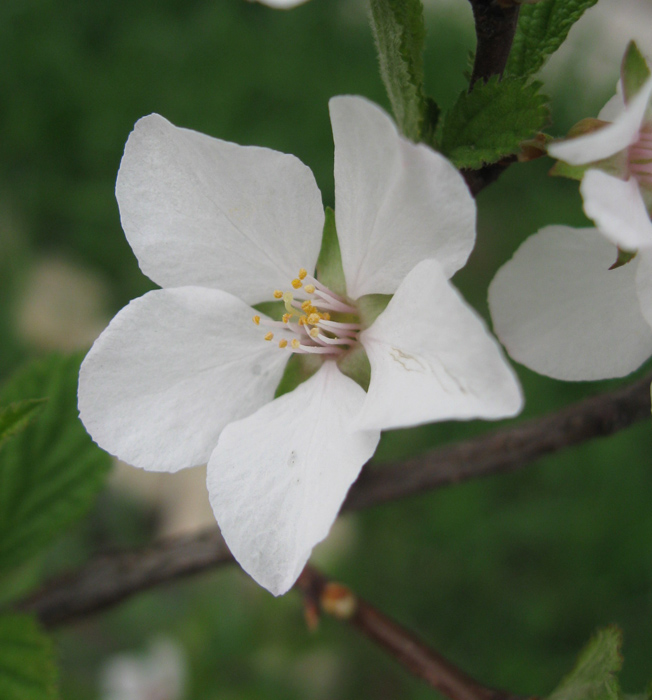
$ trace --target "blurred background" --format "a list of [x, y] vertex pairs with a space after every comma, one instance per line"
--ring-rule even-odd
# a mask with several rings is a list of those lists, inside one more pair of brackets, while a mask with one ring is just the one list
[[[27, 359], [54, 350], [86, 349], [121, 306], [154, 286], [141, 273], [121, 230], [113, 189], [124, 143], [137, 118], [156, 111], [175, 123], [238, 143], [262, 145], [297, 155], [314, 171], [326, 205], [333, 205], [332, 142], [326, 102], [334, 94], [359, 93], [387, 107], [363, 0], [315, 0], [286, 13], [241, 0], [2, 0], [0, 16], [0, 380]], [[526, 695], [546, 695], [572, 666], [577, 653], [597, 627], [616, 622], [625, 632], [624, 691], [640, 692], [652, 675], [652, 463], [652, 426], [643, 423], [612, 438], [583, 445], [512, 474], [465, 484], [342, 518], [315, 555], [316, 563], [432, 643], [441, 652], [484, 682]], [[298, 594], [274, 599], [233, 566], [140, 595], [114, 609], [56, 633], [62, 669], [62, 698], [84, 700], [107, 697], [115, 670], [136, 667], [153, 676], [163, 667], [175, 678], [164, 682], [172, 700], [288, 699], [428, 698], [433, 693], [352, 631], [325, 619], [317, 633], [307, 632]], [[160, 536], [213, 525], [201, 469], [160, 476], [117, 465], [108, 488], [87, 518], [33, 566], [42, 576], [80, 564], [97, 552], [145, 544]], [[479, 238], [468, 266], [454, 278], [467, 299], [487, 318], [486, 289], [494, 273], [526, 237], [547, 223], [586, 225], [576, 183], [547, 177], [551, 162], [544, 159], [510, 168], [498, 183], [479, 195]], [[580, 118], [594, 115], [613, 92], [624, 47], [633, 36], [648, 55], [652, 49], [652, 3], [635, 0], [600, 0], [573, 29], [569, 43], [547, 64], [543, 77], [554, 108], [550, 134], [561, 135]], [[446, 108], [463, 88], [475, 37], [467, 0], [431, 0], [427, 4], [426, 82], [429, 93]], [[491, 424], [442, 424], [384, 434], [375, 462], [394, 459], [492, 428]], [[528, 399], [525, 416], [537, 415], [618, 383], [562, 384], [517, 367]]]

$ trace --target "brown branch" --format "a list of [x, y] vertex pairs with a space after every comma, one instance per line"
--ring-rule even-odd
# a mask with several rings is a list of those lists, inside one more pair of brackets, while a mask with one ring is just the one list
[[325, 576], [310, 566], [306, 566], [294, 587], [304, 593], [309, 619], [319, 610], [351, 625], [383, 649], [409, 671], [452, 700], [518, 700], [518, 696], [486, 687], [473, 679], [396, 622], [354, 594], [346, 587], [328, 580]]
[[475, 57], [470, 86], [471, 87], [479, 80], [487, 81], [491, 76], [498, 75], [502, 76], [508, 60], [517, 26], [520, 6], [509, 0], [470, 0], [474, 17], [477, 41]]
[[[357, 510], [478, 477], [513, 471], [543, 456], [596, 437], [610, 435], [650, 416], [650, 386], [651, 374], [625, 387], [575, 403], [555, 413], [496, 430], [488, 434], [436, 449], [403, 462], [365, 470], [352, 489], [343, 507], [347, 510]], [[20, 610], [35, 612], [45, 626], [50, 627], [74, 620], [112, 605], [133, 594], [161, 583], [233, 561], [230, 554], [216, 530], [161, 542], [143, 550], [103, 556], [61, 579], [50, 582], [19, 605]]]

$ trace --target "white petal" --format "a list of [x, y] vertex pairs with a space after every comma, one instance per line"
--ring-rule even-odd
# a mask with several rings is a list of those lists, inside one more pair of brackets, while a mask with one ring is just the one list
[[652, 250], [647, 249], [639, 252], [637, 256], [638, 264], [638, 268], [636, 272], [636, 285], [641, 311], [650, 326], [652, 326]]
[[635, 251], [642, 247], [652, 246], [652, 225], [637, 182], [633, 177], [626, 182], [599, 170], [591, 169], [584, 175], [580, 188], [584, 203], [584, 209], [588, 217], [592, 219], [603, 234], [613, 243], [627, 250]]
[[639, 131], [649, 99], [652, 94], [652, 78], [650, 78], [639, 91], [631, 102], [619, 113], [611, 124], [586, 135], [552, 144], [548, 147], [548, 153], [552, 156], [574, 165], [587, 164], [613, 155], [624, 149], [637, 140]]
[[527, 239], [516, 252], [513, 258], [500, 269], [489, 288], [489, 304], [496, 332], [513, 358], [540, 373], [562, 380], [588, 380], [624, 376], [638, 367], [652, 352], [652, 332], [641, 315], [634, 282], [638, 263], [636, 259], [618, 269], [608, 270], [617, 258], [617, 250], [602, 237], [596, 229], [575, 229], [563, 226], [549, 226]]
[[437, 258], [449, 278], [465, 264], [475, 242], [475, 203], [462, 177], [448, 160], [423, 144], [414, 144], [399, 135], [394, 124], [385, 112], [371, 102], [359, 97], [342, 96], [330, 100], [330, 109], [335, 145], [336, 220], [348, 293], [353, 298], [370, 293], [393, 293], [410, 270], [423, 258]]
[[475, 311], [468, 306], [459, 293], [447, 280], [437, 260], [426, 260], [417, 265], [399, 288], [386, 309], [369, 328], [360, 334], [371, 364], [371, 381], [359, 424], [361, 428], [391, 428], [449, 419], [496, 418], [514, 415], [522, 406], [520, 387], [499, 346]]
[[608, 101], [599, 112], [598, 119], [605, 121], [612, 122], [621, 114], [625, 107], [622, 91], [622, 84], [619, 79], [617, 86], [617, 92]]
[[152, 291], [133, 301], [119, 312], [91, 349], [81, 367], [79, 386], [79, 408], [82, 421], [94, 440], [104, 449], [132, 465], [155, 471], [174, 471], [206, 462], [217, 443], [220, 432], [227, 423], [248, 415], [272, 399], [289, 355], [263, 340], [263, 331], [251, 321], [254, 311], [242, 301], [224, 292], [194, 287]]
[[327, 535], [350, 486], [357, 477], [364, 463], [373, 455], [379, 438], [378, 431], [355, 432], [352, 428], [353, 419], [364, 401], [364, 391], [353, 381], [341, 373], [333, 361], [325, 363], [318, 372], [292, 392], [277, 399], [249, 417], [228, 426], [223, 432], [208, 464], [208, 485], [211, 503], [223, 535], [232, 553], [247, 573], [276, 596], [284, 593], [292, 586], [308, 559], [312, 548]]
[[219, 140], [197, 132], [176, 127], [158, 115], [151, 115], [138, 121], [126, 145], [116, 186], [123, 228], [145, 274], [162, 287], [194, 285], [223, 289], [250, 303], [269, 300], [275, 287], [285, 288], [302, 266], [312, 272], [319, 252], [324, 217], [320, 194], [311, 171], [295, 157], [259, 147], [245, 147]]

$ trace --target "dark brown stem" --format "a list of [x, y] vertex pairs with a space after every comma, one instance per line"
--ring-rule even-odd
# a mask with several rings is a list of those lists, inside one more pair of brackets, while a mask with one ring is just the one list
[[[439, 448], [403, 462], [365, 470], [352, 489], [344, 505], [345, 510], [357, 510], [474, 478], [516, 470], [543, 456], [597, 437], [610, 435], [642, 420], [650, 420], [650, 386], [651, 374], [625, 387], [575, 403], [558, 412], [495, 431], [469, 440]], [[103, 556], [62, 578], [48, 583], [18, 606], [21, 610], [35, 612], [45, 626], [51, 627], [77, 619], [117, 603], [126, 597], [168, 581], [233, 561], [230, 554], [216, 530], [161, 542], [142, 550]]]
[[518, 696], [505, 692], [485, 687], [428, 646], [412, 633], [356, 595], [346, 587], [328, 580], [325, 576], [310, 566], [306, 566], [294, 587], [305, 595], [308, 610], [318, 609], [351, 625], [383, 649], [412, 674], [422, 679], [451, 700], [517, 700]]
[[502, 75], [506, 66], [517, 26], [520, 6], [508, 0], [470, 0], [473, 11], [477, 41], [475, 58], [470, 87], [478, 80], [486, 81], [493, 75]]

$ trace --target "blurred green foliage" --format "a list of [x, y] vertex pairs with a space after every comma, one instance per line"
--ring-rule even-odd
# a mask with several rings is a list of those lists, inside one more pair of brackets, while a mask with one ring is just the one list
[[[0, 374], [5, 374], [33, 350], [16, 333], [13, 313], [33, 260], [45, 252], [60, 253], [95, 271], [109, 283], [112, 312], [153, 285], [141, 275], [120, 228], [113, 187], [124, 143], [136, 119], [155, 110], [180, 125], [240, 143], [257, 144], [296, 154], [313, 169], [327, 205], [333, 205], [332, 144], [326, 103], [333, 94], [360, 93], [387, 107], [363, 6], [352, 0], [316, 0], [287, 13], [239, 0], [97, 0], [3, 0], [0, 11], [0, 293], [7, 303], [0, 308]], [[483, 681], [528, 695], [546, 695], [555, 687], [595, 628], [615, 622], [624, 629], [626, 662], [620, 679], [626, 692], [639, 691], [650, 677], [652, 600], [651, 429], [646, 423], [615, 437], [578, 447], [513, 474], [466, 484], [343, 518], [354, 535], [351, 548], [325, 567]], [[62, 664], [62, 696], [70, 700], [98, 698], [98, 670], [109, 654], [142, 647], [156, 634], [170, 634], [184, 647], [189, 661], [188, 700], [320, 698], [428, 698], [432, 692], [350, 631], [326, 619], [316, 635], [306, 632], [298, 598], [292, 593], [277, 601], [234, 568], [138, 596], [115, 609], [57, 634]], [[486, 316], [486, 288], [494, 273], [525, 237], [547, 223], [585, 224], [576, 183], [546, 177], [551, 162], [543, 160], [513, 167], [479, 198], [479, 239], [468, 266], [454, 278], [470, 302]], [[107, 493], [92, 514], [41, 561], [46, 573], [77, 563], [101, 548], [147, 542], [153, 531], [153, 520], [138, 506]], [[428, 13], [425, 65], [427, 91], [447, 108], [463, 88], [474, 35], [469, 13], [458, 21], [447, 4]], [[385, 434], [377, 456], [379, 462], [492, 428], [476, 422], [428, 426]], [[536, 415], [613, 384], [561, 384], [519, 369], [528, 401], [525, 415]], [[585, 114], [575, 114], [571, 97], [553, 91], [553, 115], [564, 115], [551, 130], [560, 134]]]

